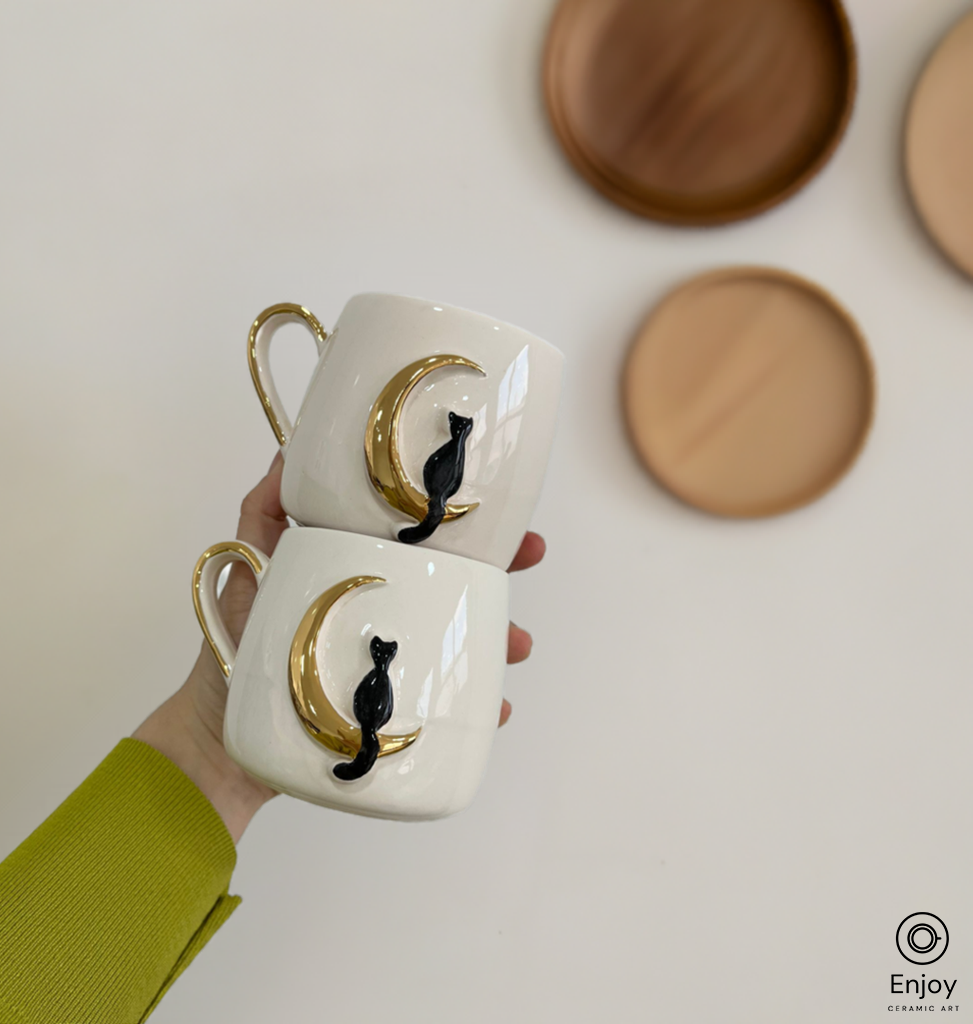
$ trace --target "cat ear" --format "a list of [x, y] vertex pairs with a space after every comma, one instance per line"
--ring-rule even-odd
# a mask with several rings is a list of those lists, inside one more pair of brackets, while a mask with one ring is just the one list
[[457, 419], [457, 414], [450, 410], [448, 414], [450, 426], [454, 425]]

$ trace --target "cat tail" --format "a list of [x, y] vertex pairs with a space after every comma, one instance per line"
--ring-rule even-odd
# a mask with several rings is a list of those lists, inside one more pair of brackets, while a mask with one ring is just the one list
[[412, 527], [405, 528], [398, 533], [398, 540], [407, 544], [414, 544], [426, 540], [432, 535], [442, 522], [445, 516], [445, 502], [435, 502], [430, 499], [426, 514], [422, 521]]
[[339, 763], [333, 767], [333, 774], [342, 781], [352, 781], [363, 777], [374, 765], [379, 752], [379, 742], [375, 730], [362, 730], [361, 748], [352, 761]]

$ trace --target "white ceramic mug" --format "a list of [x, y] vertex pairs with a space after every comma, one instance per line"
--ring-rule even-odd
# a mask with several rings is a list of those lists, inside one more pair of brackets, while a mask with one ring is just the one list
[[[315, 803], [365, 815], [406, 820], [432, 819], [455, 813], [470, 803], [485, 771], [501, 708], [508, 631], [508, 576], [500, 569], [433, 550], [419, 550], [392, 541], [312, 528], [286, 530], [272, 559], [238, 540], [213, 546], [200, 557], [192, 579], [194, 604], [203, 632], [230, 685], [224, 723], [224, 746], [233, 760], [272, 788]], [[221, 569], [235, 559], [249, 565], [259, 582], [256, 596], [238, 651], [225, 629], [215, 590]]]
[[[477, 313], [414, 298], [366, 293], [349, 300], [329, 337], [311, 311], [289, 303], [268, 308], [253, 322], [248, 341], [249, 366], [259, 397], [285, 456], [281, 493], [283, 507], [298, 523], [417, 543], [507, 568], [520, 545], [538, 499], [553, 437], [564, 357], [551, 345], [521, 329]], [[303, 322], [311, 331], [321, 355], [293, 428], [280, 401], [268, 365], [268, 350], [274, 330], [286, 320]]]

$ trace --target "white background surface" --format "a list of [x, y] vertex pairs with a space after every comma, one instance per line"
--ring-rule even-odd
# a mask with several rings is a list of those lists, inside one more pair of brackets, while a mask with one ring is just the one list
[[[911, 214], [899, 162], [904, 104], [925, 56], [966, 4], [953, 0], [851, 0], [850, 9], [861, 54], [861, 92], [849, 134], [827, 171], [791, 202], [752, 223], [704, 233], [663, 228], [611, 207], [567, 167], [543, 118], [537, 71], [549, 0], [173, 3], [8, 3], [0, 16], [0, 258], [4, 684], [0, 717], [0, 854], [9, 851], [183, 678], [199, 648], [188, 577], [200, 550], [233, 534], [238, 503], [275, 451], [246, 372], [244, 345], [249, 320], [272, 301], [301, 301], [329, 325], [353, 292], [393, 290], [479, 309], [548, 337], [570, 357], [561, 428], [535, 526], [550, 542], [546, 563], [513, 581], [514, 617], [535, 634], [535, 655], [507, 675], [515, 710], [476, 804], [457, 819], [414, 826], [358, 819], [280, 798], [259, 814], [242, 842], [233, 887], [246, 901], [162, 1003], [158, 1024], [327, 1020], [462, 1021], [858, 1022], [886, 1019], [890, 972], [910, 970], [892, 945], [896, 924], [911, 911], [935, 911], [950, 925], [951, 948], [930, 975], [959, 980], [954, 1003], [973, 985], [969, 799], [973, 584], [973, 286], [940, 257]], [[821, 503], [774, 521], [725, 523], [678, 505], [643, 475], [625, 440], [618, 407], [618, 371], [631, 334], [657, 297], [687, 275], [736, 261], [782, 265], [829, 287], [858, 317], [876, 357], [881, 401], [872, 439], [853, 473]], [[304, 338], [275, 362], [293, 409], [313, 360]]]

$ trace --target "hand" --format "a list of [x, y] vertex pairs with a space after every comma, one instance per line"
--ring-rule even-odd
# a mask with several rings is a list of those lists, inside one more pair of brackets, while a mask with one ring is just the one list
[[[223, 819], [235, 843], [239, 840], [254, 813], [277, 793], [247, 774], [229, 758], [222, 745], [223, 721], [228, 692], [226, 682], [205, 642], [185, 684], [142, 723], [132, 736], [151, 745], [173, 761], [203, 792]], [[284, 460], [278, 452], [266, 476], [243, 500], [237, 538], [271, 556], [288, 525], [286, 515], [280, 503], [280, 483]], [[220, 599], [222, 613], [230, 635], [238, 643], [256, 593], [256, 581], [245, 565], [234, 564]], [[545, 543], [539, 535], [528, 532], [508, 571], [519, 571], [538, 564], [545, 554]], [[508, 633], [507, 663], [521, 662], [529, 656], [532, 644], [531, 635], [511, 622]], [[503, 725], [511, 715], [511, 703], [503, 700], [499, 724]]]

